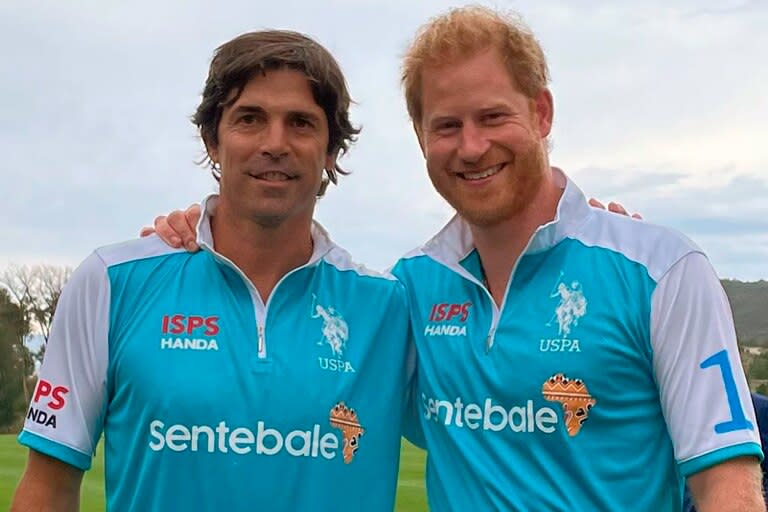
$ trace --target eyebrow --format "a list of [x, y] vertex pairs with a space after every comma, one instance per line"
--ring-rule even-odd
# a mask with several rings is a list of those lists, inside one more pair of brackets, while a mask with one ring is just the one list
[[260, 106], [248, 105], [240, 105], [235, 108], [230, 110], [231, 114], [264, 114], [266, 113], [264, 109]]
[[503, 110], [504, 111], [512, 111], [516, 110], [509, 105], [504, 103], [499, 103], [497, 104], [493, 104], [489, 106], [481, 108], [480, 112], [484, 114], [490, 112]]

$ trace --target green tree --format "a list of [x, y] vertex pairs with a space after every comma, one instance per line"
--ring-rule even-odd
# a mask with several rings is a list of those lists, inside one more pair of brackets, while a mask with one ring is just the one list
[[768, 380], [768, 352], [764, 352], [753, 359], [748, 368], [748, 376], [750, 380]]
[[10, 294], [4, 289], [0, 288], [0, 428], [7, 427], [13, 424], [22, 416], [29, 398], [29, 378], [34, 371], [34, 359], [25, 345], [24, 340], [29, 330], [29, 324], [21, 308], [11, 300]]

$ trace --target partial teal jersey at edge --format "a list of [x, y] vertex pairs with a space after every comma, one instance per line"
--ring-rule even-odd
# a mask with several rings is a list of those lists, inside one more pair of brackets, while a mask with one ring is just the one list
[[[731, 412], [720, 373], [701, 367], [701, 362], [724, 346], [738, 357], [735, 342], [710, 329], [713, 335], [691, 331], [691, 339], [679, 341], [687, 353], [676, 360], [667, 357], [666, 325], [691, 320], [676, 316], [677, 307], [665, 309], [673, 318], [656, 318], [653, 309], [659, 285], [678, 262], [701, 254], [693, 244], [668, 230], [590, 209], [576, 187], [569, 182], [558, 210], [558, 219], [537, 232], [515, 269], [501, 307], [497, 308], [483, 283], [483, 273], [466, 224], [457, 218], [422, 248], [400, 260], [393, 271], [409, 290], [412, 322], [418, 356], [416, 396], [427, 449], [427, 490], [431, 509], [442, 511], [485, 510], [526, 511], [537, 510], [602, 511], [629, 510], [679, 510], [682, 502], [682, 463], [702, 453], [711, 453], [708, 466], [742, 454], [761, 456], [755, 432], [746, 428], [718, 437], [713, 424], [727, 420]], [[687, 408], [686, 397], [701, 403], [686, 432], [684, 424], [664, 421], [677, 408]], [[739, 381], [733, 391], [749, 397], [745, 382]], [[704, 393], [691, 392], [686, 386], [696, 387], [698, 378]], [[730, 314], [718, 304], [716, 316]]]
[[[101, 261], [109, 294], [108, 338], [93, 342], [109, 344], [105, 368], [87, 379], [104, 378], [102, 410], [78, 424], [77, 413], [65, 415], [73, 400], [59, 414], [58, 431], [36, 433], [34, 424], [20, 438], [38, 450], [56, 456], [62, 445], [72, 445], [67, 429], [81, 430], [71, 437], [97, 440], [103, 416], [107, 500], [109, 510], [300, 510], [329, 511], [341, 508], [391, 511], [394, 506], [404, 394], [407, 387], [408, 314], [404, 289], [394, 278], [375, 275], [349, 263], [345, 252], [331, 245], [306, 266], [289, 273], [274, 290], [267, 304], [259, 304], [241, 273], [215, 253], [206, 250], [193, 254], [146, 249], [161, 242], [143, 240], [101, 250], [91, 258]], [[65, 385], [73, 398], [89, 385], [53, 369], [68, 364], [63, 359], [47, 361], [42, 375]], [[100, 278], [89, 271], [71, 284]], [[136, 251], [145, 255], [138, 259], [127, 256]]]

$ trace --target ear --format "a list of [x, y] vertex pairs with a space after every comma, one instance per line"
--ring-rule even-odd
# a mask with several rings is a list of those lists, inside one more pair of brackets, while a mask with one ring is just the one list
[[551, 132], [554, 111], [553, 98], [551, 92], [545, 88], [537, 94], [533, 101], [533, 106], [535, 114], [536, 125], [540, 138], [546, 138]]
[[339, 152], [338, 150], [327, 154], [325, 159], [325, 163], [322, 171], [320, 172], [324, 172], [324, 169], [333, 169], [335, 168]]

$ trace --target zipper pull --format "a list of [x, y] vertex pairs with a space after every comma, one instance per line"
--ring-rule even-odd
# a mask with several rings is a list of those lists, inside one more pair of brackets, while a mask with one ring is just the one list
[[493, 345], [494, 341], [495, 330], [492, 330], [488, 335], [486, 339], [486, 349], [485, 351], [487, 355], [490, 351]]
[[263, 359], [266, 355], [264, 328], [262, 325], [258, 325], [258, 356]]

